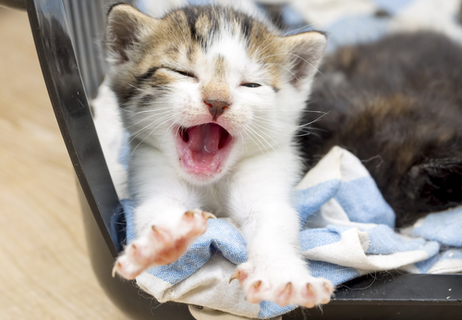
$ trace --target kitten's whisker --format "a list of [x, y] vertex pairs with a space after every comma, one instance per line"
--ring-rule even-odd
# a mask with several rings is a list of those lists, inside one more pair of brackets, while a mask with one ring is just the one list
[[245, 147], [245, 151], [246, 153], [248, 150], [247, 145], [243, 136], [242, 132], [240, 130], [239, 132], [240, 138], [242, 142], [241, 148], [241, 152], [243, 152], [244, 150]]
[[[280, 147], [279, 145], [272, 137], [262, 130], [260, 130], [261, 133], [266, 135], [269, 139], [271, 139], [278, 149], [280, 149]], [[280, 152], [274, 148], [273, 144], [269, 144], [269, 145], [274, 152], [279, 155], [280, 155]], [[286, 170], [289, 171], [289, 169], [286, 163], [282, 163]], [[263, 139], [264, 139], [260, 134], [256, 133], [260, 137]], [[256, 129], [258, 129], [257, 127]]]
[[[280, 146], [279, 145], [277, 141], [276, 141], [270, 136], [267, 133], [260, 129], [259, 131], [260, 133], [265, 135], [266, 136], [273, 142], [275, 146], [279, 149]], [[252, 124], [255, 133], [256, 134], [261, 138], [264, 140], [267, 140], [258, 133], [258, 131], [259, 127], [258, 127], [253, 124]], [[268, 145], [272, 148], [274, 152], [279, 153], [275, 148], [272, 143], [268, 143]]]
[[312, 127], [306, 127], [306, 129], [317, 131], [326, 132], [328, 132], [328, 130], [320, 128]]
[[271, 44], [275, 42], [277, 39], [277, 37], [274, 37], [271, 42], [269, 42], [264, 48], [263, 46], [268, 39], [273, 35], [270, 34], [269, 33], [263, 42], [260, 46], [256, 51], [255, 55], [257, 56], [261, 54], [264, 54]]
[[[312, 25], [311, 24], [307, 24], [305, 25], [295, 29], [291, 29], [290, 31], [283, 33], [283, 36], [287, 36], [288, 35], [297, 33], [301, 30], [305, 29], [306, 28], [312, 28]], [[317, 30], [313, 30], [311, 31], [316, 31]], [[306, 31], [309, 32], [310, 32], [310, 31]]]
[[304, 109], [303, 112], [306, 113], [317, 113], [325, 115], [329, 113], [329, 112], [320, 111], [316, 110], [312, 110]]
[[153, 129], [151, 131], [145, 138], [141, 140], [133, 150], [131, 154], [132, 157], [134, 153], [139, 146], [141, 144], [156, 131], [158, 127], [171, 120], [174, 119], [174, 116], [170, 116], [172, 117], [169, 117], [163, 122], [159, 124]]
[[276, 120], [270, 119], [266, 119], [259, 117], [255, 117], [253, 120], [261, 123], [268, 124], [275, 128], [278, 128], [286, 130], [286, 128], [287, 128], [285, 123], [277, 122]]
[[252, 141], [258, 148], [262, 154], [266, 153], [262, 150], [264, 149], [261, 149], [260, 144], [255, 141], [252, 136], [253, 135], [251, 135], [246, 131], [244, 131], [244, 132], [251, 141], [252, 139]]
[[[160, 140], [162, 141], [161, 144], [160, 148], [162, 149], [164, 141], [165, 136], [175, 124], [175, 122], [173, 122], [165, 131]], [[177, 133], [179, 133], [179, 128], [180, 130], [179, 126], [177, 129]]]
[[270, 55], [265, 57], [266, 58], [274, 56], [283, 55], [289, 55], [294, 56], [302, 60], [306, 63], [310, 65], [315, 71], [319, 73], [324, 77], [326, 76], [319, 70], [319, 69], [315, 67], [308, 61], [299, 55], [288, 52], [285, 53], [275, 54]]
[[[320, 116], [314, 120], [310, 122], [297, 126], [299, 132], [301, 132], [300, 134], [296, 134], [295, 136], [297, 137], [301, 137], [311, 135], [311, 134], [317, 136], [317, 137], [321, 137], [321, 136], [309, 130], [315, 130], [313, 131], [319, 130], [317, 131], [322, 131], [326, 132], [326, 130], [319, 128], [314, 128], [309, 126], [317, 122], [322, 119], [322, 118], [328, 114], [328, 112], [324, 114]], [[306, 129], [307, 132], [303, 133]]]
[[[167, 108], [167, 110], [160, 112], [153, 112], [148, 116], [143, 118], [137, 122], [133, 123], [128, 126], [126, 126], [127, 129], [131, 128], [145, 121], [147, 121], [153, 118], [171, 114], [171, 108]], [[133, 118], [138, 115], [136, 114], [135, 114], [130, 117]]]
[[323, 118], [329, 114], [329, 112], [327, 112], [323, 114], [318, 117], [314, 120], [304, 124], [298, 126], [298, 128], [302, 128], [310, 126], [310, 125], [319, 121]]
[[265, 63], [268, 65], [276, 65], [284, 69], [290, 73], [295, 79], [299, 80], [299, 78], [291, 71], [293, 70], [291, 70], [285, 66], [278, 63]]
[[[270, 151], [267, 147], [267, 146], [268, 145], [261, 141], [263, 140], [264, 141], [266, 140], [252, 128], [252, 123], [247, 129], [252, 132], [254, 136], [265, 150], [266, 152], [264, 153], [269, 153]], [[271, 144], [270, 147], [272, 147]], [[262, 140], [259, 139], [261, 138]], [[274, 151], [274, 148], [273, 149]]]
[[158, 114], [162, 114], [166, 112], [171, 112], [171, 107], [168, 107], [164, 108], [159, 108], [142, 111], [134, 111], [130, 113], [133, 113], [128, 116], [131, 118], [132, 118], [141, 114], [145, 114], [145, 113], [149, 115]]
[[319, 128], [311, 127], [307, 127], [300, 130], [299, 131], [300, 133], [295, 134], [294, 137], [301, 137], [311, 135], [318, 136], [316, 137], [320, 137], [322, 136], [317, 133], [312, 131], [328, 132], [327, 130]]
[[[142, 132], [151, 128], [159, 123], [161, 124], [174, 118], [173, 116], [165, 116], [160, 118], [155, 121], [151, 122], [147, 125], [131, 135], [130, 143], [142, 133]], [[154, 130], [158, 128], [156, 127], [155, 127]]]

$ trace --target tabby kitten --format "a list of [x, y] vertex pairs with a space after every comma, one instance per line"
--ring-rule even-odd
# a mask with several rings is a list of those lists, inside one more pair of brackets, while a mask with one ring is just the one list
[[283, 306], [288, 304], [309, 307], [329, 302], [334, 287], [327, 279], [312, 277], [298, 250], [299, 217], [290, 202], [291, 190], [300, 177], [302, 165], [293, 140], [316, 72], [326, 46], [326, 37], [317, 31], [282, 37], [273, 27], [257, 18], [226, 7], [214, 6], [192, 6], [175, 10], [160, 19], [150, 18], [125, 3], [113, 6], [107, 17], [106, 41], [111, 87], [117, 96], [125, 126], [130, 134], [131, 156], [129, 166], [129, 192], [136, 205], [134, 216], [138, 238], [124, 249], [113, 269], [124, 278], [133, 279], [150, 266], [167, 264], [179, 258], [195, 238], [205, 232], [208, 218], [213, 217], [209, 211], [220, 217], [230, 217], [240, 229], [248, 245], [248, 261], [238, 266], [233, 278], [239, 279], [249, 302], [273, 301]]
[[308, 133], [304, 131], [300, 136], [307, 167], [311, 167], [318, 159], [335, 145], [346, 148], [362, 160], [378, 185], [384, 197], [397, 214], [397, 227], [408, 225], [424, 214], [438, 211], [462, 204], [462, 48], [443, 35], [429, 32], [421, 32], [412, 34], [396, 34], [374, 43], [342, 48], [327, 58], [316, 79], [308, 109], [326, 113], [320, 120], [311, 113], [306, 113], [302, 121], [303, 125], [314, 121]]

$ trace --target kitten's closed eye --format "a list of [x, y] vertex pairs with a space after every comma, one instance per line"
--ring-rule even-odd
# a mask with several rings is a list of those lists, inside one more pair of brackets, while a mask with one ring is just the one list
[[256, 83], [242, 83], [241, 86], [252, 88], [256, 88], [261, 86], [260, 84]]
[[190, 72], [185, 71], [181, 70], [174, 69], [168, 68], [169, 70], [177, 73], [184, 76], [192, 78], [196, 78], [196, 75]]

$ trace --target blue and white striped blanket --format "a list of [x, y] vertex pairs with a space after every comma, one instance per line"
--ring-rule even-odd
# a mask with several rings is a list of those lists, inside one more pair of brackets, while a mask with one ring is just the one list
[[[293, 205], [299, 210], [302, 229], [300, 236], [300, 246], [313, 274], [327, 278], [335, 285], [368, 273], [384, 270], [398, 270], [414, 273], [451, 273], [462, 272], [462, 208], [430, 215], [398, 233], [394, 229], [394, 213], [383, 198], [369, 174], [358, 159], [346, 150], [335, 146], [305, 177], [293, 192]], [[222, 219], [215, 220], [209, 219], [207, 232], [196, 240], [180, 259], [169, 265], [153, 268], [137, 277], [137, 283], [161, 302], [174, 301], [203, 306], [245, 317], [268, 319], [287, 312], [295, 308], [291, 306], [283, 307], [267, 302], [252, 304], [245, 301], [243, 290], [237, 282], [227, 283], [237, 265], [247, 260], [246, 245], [239, 231], [229, 222]], [[347, 13], [336, 10], [343, 0], [325, 0], [321, 9], [319, 1], [293, 1], [300, 11], [316, 28], [329, 31], [331, 51], [336, 45], [357, 43], [375, 39], [391, 31], [412, 29], [419, 22], [436, 24], [454, 38], [462, 40], [462, 29], [455, 26], [455, 19], [447, 19], [455, 14], [456, 0], [437, 1], [429, 0], [386, 1], [382, 0], [356, 0], [349, 2]], [[110, 117], [117, 117], [108, 105], [117, 105], [112, 93], [107, 93], [105, 99], [94, 102], [97, 114], [107, 112], [105, 116], [95, 120], [106, 157], [118, 166], [120, 182], [125, 179], [125, 173], [120, 174], [121, 168], [119, 156], [124, 148], [120, 144], [120, 127], [109, 129], [97, 124]], [[127, 242], [134, 240], [133, 210], [130, 200], [122, 200], [127, 224]], [[385, 19], [376, 15], [377, 8], [385, 9], [392, 15]], [[286, 11], [287, 19], [297, 19], [293, 11]], [[120, 195], [124, 193], [121, 182], [118, 189]], [[120, 126], [120, 119], [114, 118], [114, 123]], [[412, 13], [411, 24], [406, 18]], [[430, 13], [434, 15], [432, 19], [426, 17]], [[148, 0], [139, 0], [140, 5]]]
[[[293, 202], [300, 214], [302, 229], [300, 236], [300, 245], [302, 253], [309, 263], [312, 274], [330, 279], [335, 286], [365, 274], [382, 270], [401, 270], [414, 273], [445, 273], [462, 272], [462, 238], [459, 233], [462, 228], [462, 208], [427, 216], [401, 234], [393, 231], [394, 213], [384, 200], [368, 172], [354, 155], [339, 147], [334, 147], [302, 180], [294, 192]], [[175, 301], [199, 305], [251, 318], [270, 318], [289, 311], [296, 307], [282, 307], [270, 302], [252, 304], [245, 301], [242, 289], [237, 282], [227, 283], [237, 264], [247, 261], [246, 245], [239, 231], [230, 223], [221, 219], [216, 220], [210, 219], [205, 234], [198, 238], [180, 259], [168, 265], [152, 268], [137, 278], [138, 284], [162, 302]], [[128, 242], [134, 239], [133, 218], [130, 202], [125, 200]]]

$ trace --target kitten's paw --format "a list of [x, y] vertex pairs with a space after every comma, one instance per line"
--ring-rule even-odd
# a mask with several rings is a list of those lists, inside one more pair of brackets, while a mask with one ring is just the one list
[[124, 251], [117, 259], [112, 271], [114, 277], [116, 273], [129, 280], [133, 279], [145, 270], [152, 266], [165, 265], [177, 260], [187, 249], [192, 242], [206, 231], [207, 227], [207, 220], [210, 218], [216, 218], [213, 214], [196, 209], [185, 213], [175, 227], [170, 227], [159, 225], [152, 225], [150, 230], [127, 246]]
[[308, 308], [312, 308], [317, 305], [329, 303], [334, 290], [333, 286], [329, 280], [319, 277], [317, 278], [310, 275], [307, 271], [301, 272], [291, 272], [289, 268], [285, 269], [268, 271], [272, 267], [258, 269], [253, 267], [250, 263], [245, 263], [240, 265], [232, 276], [230, 280], [238, 279], [244, 290], [248, 301], [252, 303], [258, 303], [262, 301], [273, 301], [281, 306], [292, 305], [296, 305]]

